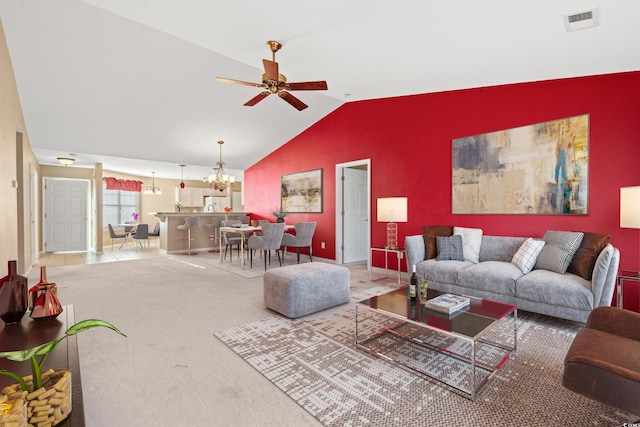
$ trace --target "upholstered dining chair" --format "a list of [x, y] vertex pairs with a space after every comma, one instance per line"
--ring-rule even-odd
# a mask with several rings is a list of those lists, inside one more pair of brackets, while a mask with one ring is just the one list
[[[240, 257], [240, 246], [244, 233], [241, 235], [235, 232], [223, 232], [222, 237], [225, 244], [224, 259], [226, 259], [227, 252], [230, 248], [230, 261], [232, 261], [232, 256], [233, 246], [237, 245], [238, 255]], [[221, 224], [222, 227], [239, 227], [242, 223], [238, 220], [233, 220], [231, 221], [222, 221]]]
[[155, 237], [158, 242], [158, 246], [159, 245], [160, 227], [160, 222], [156, 222], [156, 223], [153, 230], [148, 233], [149, 238], [153, 237], [154, 239]]
[[149, 233], [148, 228], [148, 224], [138, 224], [136, 229], [136, 233], [133, 235], [133, 239], [138, 241], [139, 244], [142, 249], [143, 247], [143, 241], [147, 241], [146, 242], [147, 249], [149, 246], [149, 238], [148, 240]]
[[116, 233], [112, 225], [108, 223], [109, 236], [110, 234], [111, 242], [112, 249], [113, 251], [114, 240], [119, 239], [126, 239], [127, 235], [127, 233], [126, 232], [120, 233]]
[[304, 247], [308, 248], [310, 260], [312, 263], [312, 252], [311, 245], [317, 222], [299, 222], [295, 224], [295, 236], [289, 233], [285, 233], [282, 240], [282, 246], [284, 246], [283, 258], [288, 246], [289, 247], [296, 247], [297, 263], [300, 263], [300, 248]]
[[[205, 224], [205, 228], [212, 229], [212, 233], [209, 236], [209, 240], [214, 242], [213, 243], [214, 248], [217, 248], [217, 243], [219, 239], [220, 228], [222, 224], [222, 219], [214, 217], [211, 223]], [[216, 252], [218, 249], [213, 249], [208, 252]]]
[[247, 245], [250, 255], [250, 267], [252, 267], [253, 254], [254, 250], [262, 250], [265, 264], [265, 272], [267, 268], [267, 255], [271, 250], [275, 250], [279, 261], [280, 266], [282, 266], [282, 261], [280, 255], [280, 247], [284, 235], [285, 223], [268, 223], [262, 225], [262, 229], [263, 235], [261, 236], [253, 235], [248, 238]]

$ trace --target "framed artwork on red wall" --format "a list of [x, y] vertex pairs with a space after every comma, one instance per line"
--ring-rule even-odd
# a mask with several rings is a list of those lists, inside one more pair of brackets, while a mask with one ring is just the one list
[[452, 145], [452, 214], [530, 214], [587, 215], [588, 200], [589, 114], [468, 137], [454, 139]]
[[290, 213], [323, 213], [323, 196], [323, 178], [322, 169], [306, 171], [281, 176], [281, 210]]

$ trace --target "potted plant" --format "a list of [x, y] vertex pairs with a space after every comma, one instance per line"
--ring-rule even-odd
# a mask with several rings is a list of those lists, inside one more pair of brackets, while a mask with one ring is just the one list
[[272, 215], [276, 217], [276, 222], [279, 223], [284, 222], [284, 216], [285, 218], [288, 213], [286, 211], [275, 208], [273, 212], [272, 211]]
[[[31, 376], [23, 377], [13, 372], [5, 370], [0, 370], [0, 374], [8, 376], [16, 380], [17, 384], [8, 386], [3, 389], [1, 395], [6, 395], [8, 400], [48, 400], [47, 406], [54, 409], [53, 413], [49, 414], [44, 418], [50, 418], [51, 425], [56, 425], [67, 417], [71, 410], [71, 372], [64, 370], [57, 371], [49, 370], [43, 373], [43, 366], [49, 354], [55, 349], [58, 344], [67, 338], [83, 331], [97, 327], [105, 327], [112, 330], [121, 335], [127, 336], [109, 322], [95, 319], [88, 319], [77, 323], [66, 330], [63, 336], [57, 339], [29, 349], [6, 352], [0, 352], [0, 357], [19, 362], [29, 361], [31, 368]], [[36, 411], [31, 405], [27, 405], [29, 423], [36, 426], [39, 421], [32, 422], [32, 420], [43, 416]], [[36, 409], [39, 405], [33, 405]], [[67, 396], [61, 398], [62, 394]]]

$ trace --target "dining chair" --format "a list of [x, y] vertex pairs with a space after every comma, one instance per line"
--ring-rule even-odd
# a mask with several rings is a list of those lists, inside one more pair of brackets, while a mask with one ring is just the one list
[[297, 262], [299, 265], [300, 259], [300, 247], [307, 247], [308, 249], [310, 260], [312, 263], [312, 250], [311, 245], [317, 222], [299, 222], [294, 225], [296, 235], [285, 232], [282, 241], [282, 246], [284, 246], [283, 258], [286, 253], [287, 247], [296, 247]]
[[150, 238], [153, 237], [158, 241], [158, 245], [159, 245], [160, 229], [160, 222], [156, 222], [155, 226], [153, 230], [154, 231], [149, 232], [148, 235]]
[[[224, 254], [223, 259], [226, 259], [227, 251], [229, 249], [231, 249], [230, 254], [230, 261], [232, 261], [232, 256], [233, 246], [237, 245], [238, 257], [240, 257], [240, 246], [245, 233], [241, 234], [234, 232], [223, 232], [222, 235], [225, 246]], [[226, 221], [221, 221], [221, 227], [240, 227], [242, 221], [236, 220], [228, 220]]]
[[[214, 245], [213, 246], [217, 248], [217, 244], [215, 242], [219, 242], [219, 238], [220, 228], [222, 224], [222, 220], [219, 218], [215, 218], [214, 216], [211, 223], [205, 224], [205, 228], [213, 229], [212, 230], [212, 234], [209, 235], [209, 240], [213, 241]], [[209, 252], [215, 252], [218, 250], [216, 249], [211, 249], [213, 250], [209, 250]]]
[[138, 243], [142, 249], [143, 247], [143, 241], [147, 241], [146, 242], [147, 249], [149, 246], [149, 241], [148, 237], [149, 235], [148, 224], [138, 224], [136, 228], [136, 231], [134, 235], [133, 233], [133, 239], [138, 241]]
[[262, 225], [263, 236], [253, 235], [249, 237], [247, 245], [250, 255], [250, 266], [252, 269], [252, 263], [254, 250], [262, 250], [265, 264], [265, 272], [267, 268], [267, 256], [271, 250], [275, 250], [279, 261], [280, 266], [282, 266], [282, 261], [280, 255], [280, 248], [286, 224], [284, 223], [268, 223]]
[[111, 239], [111, 243], [112, 249], [113, 251], [114, 240], [117, 239], [126, 239], [127, 235], [126, 232], [122, 233], [116, 233], [112, 225], [108, 223], [109, 234]]

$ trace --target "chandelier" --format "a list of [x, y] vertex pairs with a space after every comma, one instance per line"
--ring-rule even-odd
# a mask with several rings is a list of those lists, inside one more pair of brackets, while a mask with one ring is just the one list
[[153, 176], [152, 180], [152, 184], [151, 186], [147, 186], [144, 192], [144, 194], [146, 194], [163, 195], [159, 187], [155, 186], [155, 172], [152, 172], [152, 176]]
[[222, 160], [222, 145], [225, 143], [222, 141], [218, 141], [220, 153], [220, 160], [215, 164], [219, 165], [215, 174], [210, 174], [207, 178], [208, 183], [213, 189], [218, 190], [222, 192], [229, 187], [230, 187], [235, 180], [235, 178], [226, 173], [223, 167], [225, 163]]

